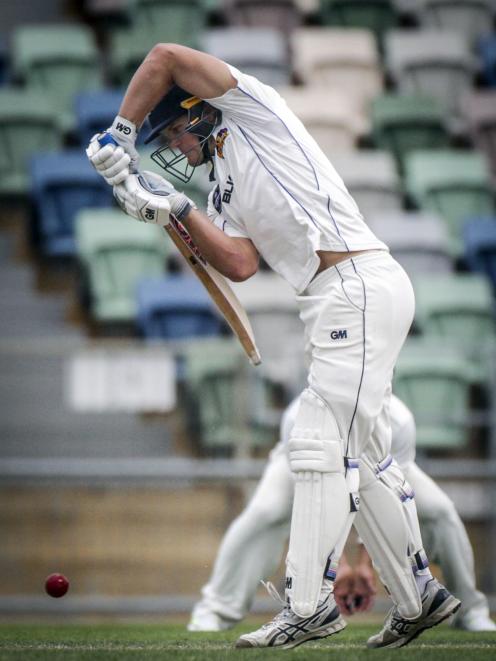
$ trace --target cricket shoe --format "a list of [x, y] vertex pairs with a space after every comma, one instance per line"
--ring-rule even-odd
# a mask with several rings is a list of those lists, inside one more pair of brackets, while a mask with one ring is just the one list
[[[308, 641], [327, 637], [344, 629], [346, 625], [335, 602], [333, 594], [329, 593], [319, 604], [315, 613], [308, 617], [301, 617], [295, 614], [288, 604], [284, 602], [284, 608], [270, 621], [254, 632], [242, 635], [236, 643], [236, 648], [260, 648], [271, 647], [283, 649], [293, 648]], [[271, 584], [267, 584], [269, 592], [276, 589]]]
[[187, 626], [187, 630], [193, 632], [218, 632], [230, 629], [237, 624], [237, 620], [227, 618], [215, 612], [203, 601], [199, 601], [194, 607], [192, 611], [190, 620]]
[[486, 607], [475, 607], [462, 614], [458, 614], [452, 623], [453, 628], [475, 633], [490, 632], [496, 632], [496, 623], [490, 618], [488, 608]]
[[433, 578], [427, 584], [422, 599], [422, 614], [417, 618], [412, 620], [404, 618], [400, 615], [396, 605], [391, 609], [386, 619], [383, 629], [377, 634], [368, 639], [367, 646], [371, 648], [389, 647], [394, 648], [406, 645], [427, 629], [437, 625], [449, 617], [459, 609], [461, 602], [447, 591], [443, 585]]

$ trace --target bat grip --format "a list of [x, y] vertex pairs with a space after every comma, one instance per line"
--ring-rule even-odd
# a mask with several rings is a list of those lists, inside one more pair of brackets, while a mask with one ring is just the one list
[[115, 146], [119, 146], [116, 140], [114, 139], [112, 135], [107, 132], [104, 132], [101, 137], [100, 136], [97, 140], [101, 147], [102, 147], [108, 144], [111, 144]]

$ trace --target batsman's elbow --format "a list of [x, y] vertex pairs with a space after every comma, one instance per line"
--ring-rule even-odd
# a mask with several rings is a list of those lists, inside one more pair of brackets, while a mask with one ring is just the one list
[[233, 263], [230, 268], [227, 277], [234, 282], [242, 282], [253, 276], [258, 271], [258, 259], [255, 260], [251, 259], [240, 259]]

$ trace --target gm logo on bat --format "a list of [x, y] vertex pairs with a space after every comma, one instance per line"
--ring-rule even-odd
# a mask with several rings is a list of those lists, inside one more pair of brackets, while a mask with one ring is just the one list
[[330, 332], [330, 336], [332, 340], [345, 339], [347, 338], [347, 330], [333, 330]]

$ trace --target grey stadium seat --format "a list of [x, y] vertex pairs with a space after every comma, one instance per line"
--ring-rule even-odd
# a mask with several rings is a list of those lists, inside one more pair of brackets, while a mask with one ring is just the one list
[[399, 91], [406, 94], [426, 94], [439, 99], [448, 113], [456, 118], [459, 114], [461, 97], [471, 87], [475, 68], [475, 61], [471, 54], [467, 39], [457, 32], [433, 30], [391, 30], [386, 37], [386, 64]]
[[328, 155], [333, 165], [343, 180], [347, 188], [357, 203], [361, 212], [367, 220], [368, 215], [376, 211], [381, 212], [389, 210], [398, 210], [402, 208], [403, 199], [400, 180], [393, 157], [389, 152], [377, 150], [355, 150], [357, 151], [335, 153], [331, 152]]
[[375, 234], [389, 246], [392, 254], [411, 277], [427, 273], [448, 273], [453, 271], [454, 265], [451, 257], [449, 237], [443, 220], [438, 216], [432, 213], [394, 211], [392, 212], [377, 212], [366, 217], [367, 223]]
[[245, 73], [253, 75], [265, 83], [274, 86], [289, 84], [291, 74], [288, 53], [284, 38], [280, 32], [271, 28], [243, 27], [229, 27], [207, 30], [202, 37], [202, 49], [224, 61], [240, 69]]

